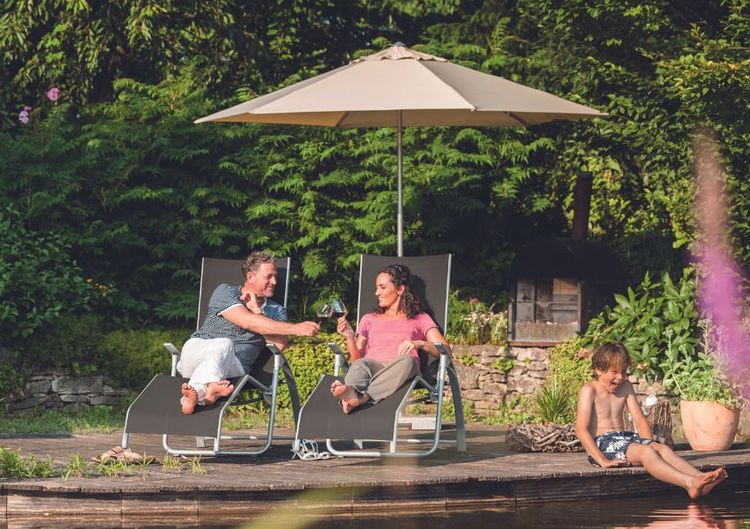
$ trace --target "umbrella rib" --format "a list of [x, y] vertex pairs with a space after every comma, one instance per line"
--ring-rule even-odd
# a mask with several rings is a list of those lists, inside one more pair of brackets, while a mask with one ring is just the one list
[[349, 112], [342, 112], [341, 116], [336, 122], [332, 127], [339, 128], [340, 124], [344, 121], [349, 114]]
[[431, 75], [446, 86], [452, 91], [462, 100], [469, 106], [471, 111], [477, 111], [476, 107], [467, 100], [455, 87], [444, 80], [431, 70], [423, 65], [421, 61], [417, 61], [418, 65], [428, 71], [430, 75]]
[[519, 117], [519, 116], [512, 112], [506, 112], [506, 116], [507, 115], [512, 119], [516, 121], [522, 125], [523, 127], [527, 127], [531, 124], [525, 121]]

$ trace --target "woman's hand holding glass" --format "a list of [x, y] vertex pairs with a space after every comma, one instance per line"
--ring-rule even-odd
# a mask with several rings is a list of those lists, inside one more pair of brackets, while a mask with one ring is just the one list
[[348, 338], [354, 336], [354, 332], [353, 329], [344, 316], [340, 316], [337, 321], [337, 332], [343, 336]]

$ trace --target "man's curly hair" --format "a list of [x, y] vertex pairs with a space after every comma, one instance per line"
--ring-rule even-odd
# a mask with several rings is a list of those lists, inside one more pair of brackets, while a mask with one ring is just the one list
[[261, 265], [267, 263], [274, 263], [274, 256], [260, 251], [253, 251], [245, 260], [242, 265], [242, 270], [243, 278], [246, 278], [248, 274], [257, 272]]

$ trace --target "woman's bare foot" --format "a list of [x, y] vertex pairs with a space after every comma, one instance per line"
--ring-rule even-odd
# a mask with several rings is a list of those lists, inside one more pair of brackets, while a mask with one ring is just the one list
[[728, 477], [726, 470], [722, 466], [712, 471], [707, 473], [708, 479], [702, 490], [702, 495], [707, 495], [711, 490]]
[[344, 386], [346, 389], [339, 397], [341, 401], [342, 410], [346, 414], [350, 413], [354, 409], [360, 406], [370, 400], [369, 395], [365, 394], [360, 395], [354, 388]]
[[183, 383], [181, 387], [182, 398], [180, 399], [181, 403], [182, 412], [185, 414], [192, 414], [198, 404], [198, 395], [195, 389], [194, 389], [186, 383]]
[[227, 380], [223, 380], [218, 382], [211, 382], [206, 385], [206, 395], [203, 400], [207, 404], [212, 404], [220, 398], [230, 395], [234, 390], [234, 386]]
[[331, 392], [334, 397], [338, 398], [346, 392], [348, 388], [339, 380], [335, 380], [331, 386]]

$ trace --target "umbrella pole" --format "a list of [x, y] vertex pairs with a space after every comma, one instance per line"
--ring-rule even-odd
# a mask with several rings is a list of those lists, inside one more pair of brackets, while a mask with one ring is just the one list
[[398, 111], [397, 118], [397, 127], [396, 131], [397, 139], [397, 168], [398, 172], [397, 177], [398, 200], [397, 213], [397, 257], [403, 257], [403, 205], [402, 170], [402, 111]]

